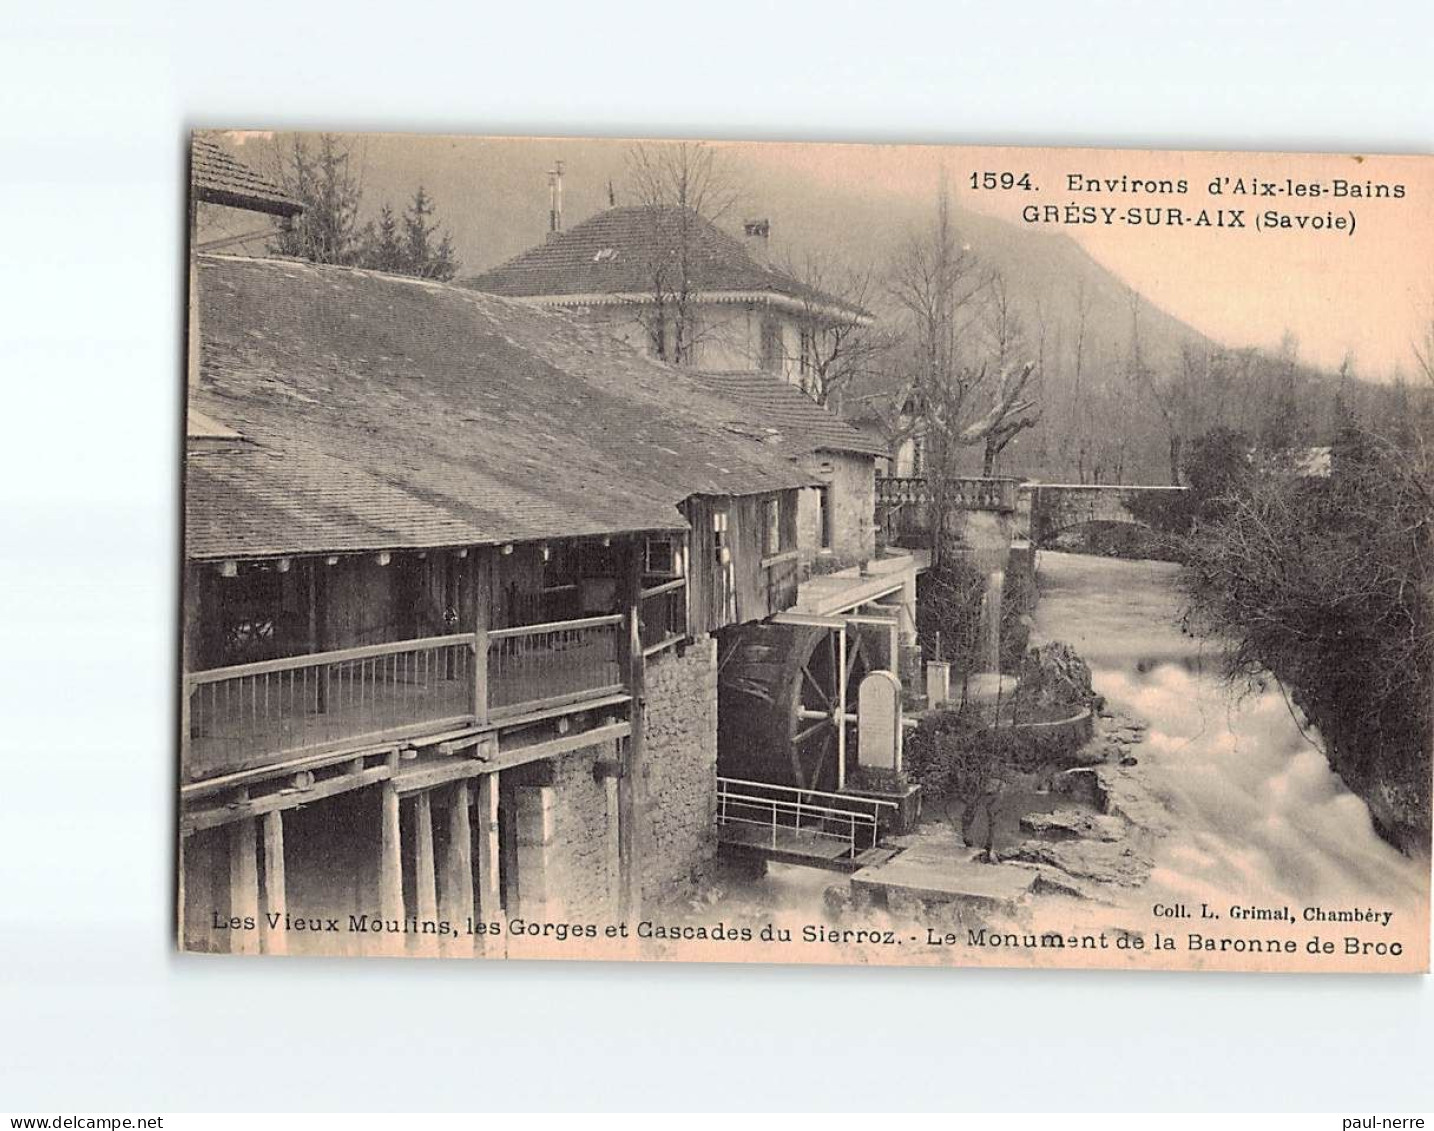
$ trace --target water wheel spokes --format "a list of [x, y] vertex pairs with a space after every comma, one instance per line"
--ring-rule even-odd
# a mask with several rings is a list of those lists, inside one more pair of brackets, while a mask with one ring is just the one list
[[794, 735], [792, 740], [794, 744], [802, 743], [831, 726], [831, 719], [827, 716], [821, 716], [805, 728], [800, 730]]
[[861, 654], [862, 637], [859, 631], [848, 635], [846, 667], [842, 677], [846, 683], [848, 710], [855, 700], [856, 688], [852, 686], [852, 675], [857, 666], [858, 662], [864, 659]]
[[[810, 659], [800, 667], [804, 684], [810, 687], [821, 699], [824, 705], [830, 710], [832, 699], [811, 671]], [[804, 693], [801, 698], [805, 699]]]

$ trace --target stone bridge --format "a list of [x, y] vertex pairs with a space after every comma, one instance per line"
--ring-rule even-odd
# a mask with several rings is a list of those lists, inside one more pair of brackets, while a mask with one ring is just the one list
[[1188, 489], [1176, 486], [1148, 486], [1121, 484], [1060, 484], [1026, 483], [1019, 486], [1017, 494], [1018, 535], [1023, 534], [1036, 546], [1044, 546], [1062, 532], [1093, 523], [1114, 523], [1143, 526], [1149, 525], [1130, 506], [1136, 499], [1157, 496], [1174, 497]]
[[[1003, 478], [963, 478], [951, 480], [947, 490], [953, 506], [962, 511], [1014, 515], [1013, 537], [1028, 540], [1037, 546], [1048, 545], [1059, 533], [1093, 523], [1114, 523], [1142, 526], [1149, 525], [1129, 506], [1135, 497], [1172, 496], [1187, 490], [1183, 487], [1116, 484], [1046, 484]], [[926, 481], [921, 477], [878, 478], [877, 489], [879, 514], [889, 542], [897, 544], [929, 536], [927, 517], [928, 494]]]

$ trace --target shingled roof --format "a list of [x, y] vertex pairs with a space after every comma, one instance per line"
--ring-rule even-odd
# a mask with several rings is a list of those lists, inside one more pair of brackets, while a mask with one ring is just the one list
[[255, 172], [228, 152], [210, 137], [197, 133], [192, 136], [191, 155], [191, 185], [195, 199], [204, 202], [286, 217], [291, 217], [303, 211], [303, 205], [286, 194], [282, 188], [267, 178]]
[[715, 393], [748, 409], [750, 417], [791, 457], [818, 451], [844, 452], [876, 456], [889, 456], [888, 446], [856, 428], [814, 401], [798, 388], [770, 373], [745, 371], [727, 372], [683, 370], [696, 381]]
[[[806, 284], [753, 258], [741, 241], [693, 211], [666, 206], [635, 205], [608, 209], [479, 275], [461, 281], [463, 285], [494, 294], [543, 300], [552, 304], [583, 305], [648, 300], [654, 292], [657, 275], [663, 264], [674, 263], [679, 248], [687, 248], [688, 287], [707, 301], [765, 301], [804, 312], [826, 310], [869, 316], [861, 308]], [[665, 289], [676, 286], [669, 268]]]
[[731, 405], [669, 368], [561, 314], [439, 283], [294, 261], [205, 256], [198, 258], [200, 367], [189, 405], [206, 426], [239, 432], [242, 443], [189, 445], [186, 488], [186, 553], [197, 559], [483, 544], [685, 528], [676, 506], [693, 494], [732, 495], [759, 493], [810, 484], [775, 443], [753, 438]]

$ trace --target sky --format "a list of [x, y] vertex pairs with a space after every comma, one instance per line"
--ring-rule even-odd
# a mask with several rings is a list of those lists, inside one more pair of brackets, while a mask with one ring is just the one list
[[[852, 180], [894, 195], [928, 200], [943, 168], [958, 203], [1028, 229], [1063, 232], [1157, 305], [1225, 344], [1275, 347], [1288, 330], [1297, 338], [1302, 359], [1333, 368], [1352, 352], [1357, 373], [1375, 380], [1399, 367], [1412, 368], [1411, 344], [1434, 313], [1434, 159], [1200, 152], [887, 146], [780, 145], [743, 147], [753, 164], [804, 173], [815, 179]], [[1333, 189], [1336, 180], [1404, 185], [1403, 198], [1294, 197], [1288, 193], [1294, 183]], [[1354, 218], [1353, 231], [1253, 227], [1257, 215], [1271, 210], [1290, 216]], [[1132, 208], [1181, 209], [1186, 226], [1133, 226], [1120, 220]], [[1030, 173], [1031, 190], [971, 189], [970, 173]], [[1043, 223], [1052, 205], [1062, 217], [1067, 206], [1117, 210], [1113, 225], [1098, 211], [1096, 224]], [[1151, 195], [1127, 191], [1130, 180], [1183, 180], [1188, 192]], [[1069, 191], [1072, 174], [1083, 181], [1128, 179], [1114, 191]], [[1275, 197], [1231, 194], [1236, 179], [1274, 186]], [[1218, 227], [1221, 208], [1228, 224], [1241, 209], [1244, 228]], [[1209, 195], [1210, 182], [1223, 176], [1220, 196]], [[1192, 226], [1203, 208], [1212, 226]], [[1034, 206], [1038, 220], [1029, 223], [1024, 215]]]
[[[932, 201], [943, 175], [959, 208], [993, 216], [1025, 231], [1064, 234], [1155, 304], [1224, 345], [1274, 348], [1291, 336], [1303, 361], [1333, 369], [1349, 356], [1359, 377], [1380, 381], [1415, 368], [1412, 346], [1434, 315], [1434, 159], [1403, 157], [720, 141], [711, 143], [724, 151], [754, 210], [778, 200], [801, 213], [803, 238], [826, 241], [823, 214], [833, 216], [831, 241], [844, 242], [833, 229], [862, 216], [919, 215]], [[386, 198], [400, 205], [420, 181], [436, 199], [467, 270], [476, 272], [542, 239], [548, 208], [546, 172], [557, 158], [564, 160], [568, 227], [607, 204], [609, 183], [622, 184], [627, 140], [476, 138], [356, 134], [369, 207]], [[1333, 197], [1336, 181], [1402, 187], [1402, 197]], [[271, 134], [235, 137], [259, 160], [272, 153]], [[1150, 193], [1130, 182], [1184, 180], [1186, 191]], [[1269, 228], [1263, 224], [1272, 209], [1291, 223], [1345, 226]], [[1275, 195], [1237, 194], [1240, 181]], [[996, 189], [979, 188], [984, 173], [997, 174]], [[1179, 209], [1185, 224], [1171, 227], [1170, 209]], [[1017, 178], [1010, 190], [999, 186], [1002, 172]], [[1298, 195], [1316, 184], [1321, 196]], [[1203, 211], [1211, 225], [1194, 226]], [[1222, 177], [1220, 195], [1208, 191]]]

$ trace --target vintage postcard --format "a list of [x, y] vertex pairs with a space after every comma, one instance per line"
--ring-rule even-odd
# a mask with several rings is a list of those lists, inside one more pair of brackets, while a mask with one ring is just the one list
[[1434, 160], [1425, 157], [199, 131], [190, 141], [182, 684], [176, 749], [180, 948], [231, 954], [1408, 973], [1429, 969], [1434, 379]]

